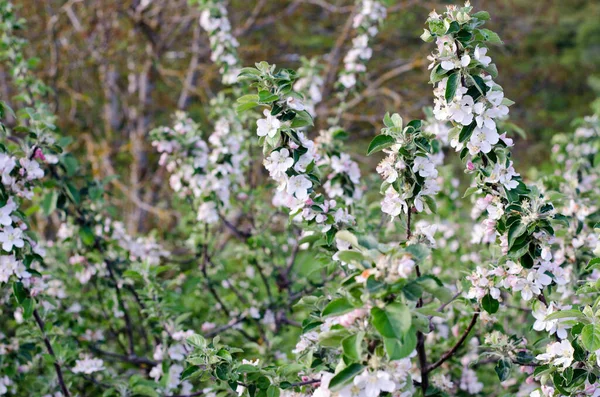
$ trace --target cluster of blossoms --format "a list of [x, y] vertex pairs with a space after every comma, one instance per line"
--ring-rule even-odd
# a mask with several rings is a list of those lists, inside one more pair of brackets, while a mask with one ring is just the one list
[[451, 122], [455, 127], [449, 132], [452, 146], [461, 152], [461, 158], [467, 162], [467, 172], [476, 173], [476, 185], [471, 189], [484, 195], [478, 199], [472, 215], [475, 219], [484, 214], [482, 223], [474, 228], [473, 242], [494, 243], [500, 239], [504, 254], [522, 263], [517, 265], [513, 260], [505, 260], [492, 270], [482, 267], [471, 277], [473, 287], [470, 294], [480, 300], [489, 294], [496, 300], [501, 300], [498, 286], [509, 287], [516, 291], [521, 291], [525, 301], [541, 294], [541, 290], [553, 281], [545, 272], [560, 273], [557, 262], [553, 262], [548, 247], [552, 242], [550, 222], [555, 213], [552, 205], [545, 202], [535, 188], [528, 189], [521, 181], [512, 164], [509, 149], [513, 143], [505, 134], [499, 134], [497, 120], [507, 117], [509, 101], [505, 99], [501, 87], [492, 81], [497, 72], [487, 53], [486, 44], [501, 42], [493, 32], [479, 28], [489, 16], [485, 13], [470, 15], [471, 8], [468, 4], [464, 7], [450, 7], [443, 16], [433, 12], [428, 19], [429, 28], [422, 37], [427, 41], [436, 40], [437, 50], [430, 57], [431, 80], [434, 84], [435, 106], [433, 112], [438, 121]]
[[[573, 157], [567, 170], [558, 172], [566, 177], [564, 182], [556, 182], [556, 178], [550, 178], [549, 185], [571, 195], [568, 199], [536, 186], [526, 186], [516, 172], [510, 159], [510, 151], [513, 141], [499, 131], [499, 122], [508, 115], [508, 107], [513, 103], [504, 98], [502, 88], [493, 81], [498, 73], [488, 54], [487, 44], [501, 44], [497, 34], [480, 27], [490, 16], [484, 12], [472, 14], [470, 4], [463, 7], [449, 7], [445, 14], [432, 13], [428, 20], [429, 28], [421, 37], [426, 41], [436, 41], [437, 49], [430, 57], [431, 81], [434, 85], [435, 105], [433, 112], [438, 120], [451, 123], [453, 127], [448, 134], [451, 146], [455, 148], [466, 163], [466, 172], [475, 175], [475, 183], [466, 194], [477, 194], [471, 218], [481, 221], [473, 229], [471, 243], [497, 245], [502, 255], [488, 266], [481, 265], [467, 278], [472, 285], [467, 296], [477, 300], [490, 315], [498, 311], [498, 302], [508, 299], [501, 291], [508, 290], [520, 294], [522, 300], [533, 306], [534, 330], [554, 335], [560, 341], [546, 345], [546, 353], [537, 355], [537, 359], [545, 365], [535, 371], [534, 376], [542, 385], [542, 389], [534, 391], [532, 395], [554, 396], [555, 391], [596, 389], [596, 376], [576, 384], [563, 374], [577, 358], [584, 361], [593, 359], [585, 354], [574, 354], [580, 343], [592, 353], [600, 346], [578, 332], [573, 331], [578, 321], [583, 328], [593, 315], [582, 316], [578, 309], [571, 309], [572, 304], [584, 304], [579, 299], [573, 300], [572, 280], [576, 277], [574, 265], [580, 260], [589, 260], [591, 251], [597, 247], [598, 239], [592, 226], [581, 222], [595, 209], [590, 201], [584, 204], [586, 193], [580, 196], [579, 186], [586, 190], [586, 179], [593, 184], [596, 177], [578, 169], [593, 169], [597, 133], [588, 125], [579, 129], [574, 141], [564, 139], [554, 150], [557, 154], [574, 151], [580, 153], [580, 157]], [[566, 236], [555, 233], [554, 227], [569, 225]], [[566, 205], [559, 213], [549, 199]], [[578, 209], [592, 205], [589, 212], [583, 216]], [[582, 143], [581, 136], [586, 136], [589, 141]], [[570, 296], [568, 304], [559, 303]], [[584, 229], [588, 232], [583, 235], [578, 234]]]
[[329, 198], [341, 200], [347, 205], [351, 205], [362, 198], [363, 192], [361, 182], [361, 173], [358, 164], [353, 160], [349, 154], [342, 151], [342, 146], [341, 142], [347, 135], [340, 127], [332, 127], [326, 130], [321, 130], [315, 141], [317, 151], [320, 155], [318, 162], [319, 167], [326, 172], [326, 181], [323, 185], [323, 189]]
[[369, 41], [373, 39], [378, 32], [378, 26], [382, 23], [386, 16], [386, 9], [378, 0], [357, 0], [358, 11], [353, 20], [353, 28], [357, 31], [357, 35], [352, 41], [352, 46], [344, 58], [344, 67], [340, 73], [338, 78], [338, 82], [344, 89], [344, 93], [356, 86], [357, 82], [357, 75], [366, 71], [366, 64], [372, 55], [372, 50], [369, 46]]
[[600, 208], [597, 202], [600, 174], [598, 167], [598, 153], [600, 153], [600, 122], [598, 113], [579, 121], [574, 135], [558, 134], [553, 137], [552, 159], [555, 163], [560, 165], [553, 175], [547, 178], [544, 182], [546, 188], [550, 191], [557, 191], [561, 193], [562, 205], [559, 209], [560, 213], [572, 219], [569, 225], [566, 236], [562, 237], [560, 255], [566, 262], [574, 264], [581, 260], [590, 260], [585, 254], [591, 251], [596, 256], [600, 256], [600, 239], [593, 226], [593, 217]]
[[192, 197], [197, 205], [197, 220], [204, 223], [212, 224], [218, 222], [220, 211], [226, 211], [230, 206], [231, 192], [244, 183], [244, 171], [246, 167], [247, 157], [244, 148], [245, 132], [236, 120], [226, 114], [222, 114], [215, 123], [213, 132], [205, 142], [199, 126], [183, 112], [176, 112], [173, 127], [159, 127], [150, 132], [153, 144], [161, 155], [159, 163], [171, 173], [170, 184], [173, 190], [183, 198]]
[[[40, 181], [45, 175], [43, 164], [55, 164], [58, 160], [57, 154], [61, 149], [57, 146], [55, 134], [53, 130], [54, 116], [48, 112], [46, 107], [33, 100], [47, 91], [47, 87], [31, 73], [29, 60], [23, 56], [24, 40], [15, 36], [13, 31], [22, 28], [22, 22], [14, 16], [14, 8], [10, 2], [1, 2], [0, 7], [2, 37], [0, 51], [0, 59], [8, 65], [11, 76], [16, 86], [29, 94], [23, 97], [26, 106], [31, 106], [30, 111], [20, 115], [18, 120], [19, 134], [15, 134], [4, 125], [4, 120], [0, 125], [0, 135], [2, 139], [0, 146], [0, 283], [4, 284], [13, 281], [21, 288], [29, 288], [37, 278], [38, 272], [31, 270], [31, 266], [40, 262], [45, 252], [30, 232], [23, 206], [34, 197], [34, 189], [40, 185]], [[3, 104], [0, 110], [0, 115], [3, 119], [12, 110]]]
[[331, 381], [334, 377], [333, 373], [325, 372], [321, 374], [320, 385], [312, 394], [313, 397], [330, 397], [335, 395], [341, 397], [376, 397], [385, 392], [391, 393], [395, 396], [406, 397], [414, 395], [414, 388], [410, 383], [411, 378], [409, 372], [411, 366], [409, 358], [390, 362], [389, 367], [376, 370], [366, 370], [355, 377], [351, 383], [341, 388], [336, 388], [333, 392], [330, 388]]
[[294, 84], [293, 89], [297, 92], [304, 94], [304, 103], [306, 111], [314, 118], [316, 115], [316, 105], [322, 101], [322, 91], [324, 83], [324, 80], [320, 73], [322, 68], [318, 62], [320, 58], [314, 57], [309, 60], [305, 58], [302, 58], [302, 66], [298, 68], [297, 73], [298, 78]]
[[223, 84], [231, 85], [235, 83], [239, 72], [241, 68], [237, 53], [238, 41], [233, 35], [225, 2], [218, 0], [194, 0], [189, 3], [197, 3], [202, 10], [199, 22], [201, 27], [208, 33], [211, 50], [211, 60], [220, 67], [220, 72]]
[[[360, 180], [360, 170], [357, 163], [353, 160], [349, 154], [343, 152], [341, 142], [347, 135], [343, 128], [336, 124], [345, 108], [348, 94], [358, 81], [357, 74], [366, 72], [366, 64], [372, 55], [372, 51], [369, 47], [369, 40], [373, 39], [378, 31], [378, 27], [386, 17], [386, 9], [380, 2], [369, 0], [358, 0], [357, 5], [358, 11], [353, 20], [353, 27], [356, 33], [353, 44], [344, 57], [345, 68], [341, 70], [336, 84], [338, 96], [340, 100], [336, 117], [328, 119], [329, 128], [321, 130], [315, 140], [317, 151], [320, 155], [317, 165], [327, 172], [327, 180], [322, 186], [329, 198], [338, 198], [344, 201], [346, 205], [350, 205], [362, 198], [363, 190], [359, 184]], [[298, 79], [294, 85], [294, 89], [303, 94], [306, 99], [304, 103], [306, 109], [312, 116], [316, 116], [315, 107], [322, 99], [322, 88], [324, 80], [318, 73], [317, 58], [308, 61], [303, 59], [303, 66], [298, 69]]]
[[29, 227], [23, 216], [21, 209], [22, 200], [32, 198], [35, 183], [45, 175], [36, 157], [41, 157], [41, 150], [35, 146], [24, 149], [23, 153], [17, 156], [9, 152], [0, 153], [0, 168], [2, 188], [0, 192], [0, 283], [8, 283], [13, 275], [29, 286], [31, 275], [23, 262], [26, 258], [29, 266], [34, 256], [44, 252], [28, 232]]
[[432, 197], [439, 192], [440, 187], [437, 181], [438, 173], [436, 166], [442, 158], [434, 154], [435, 148], [439, 146], [432, 141], [432, 137], [421, 128], [422, 122], [418, 120], [412, 121], [404, 128], [400, 115], [395, 114], [384, 118], [385, 127], [380, 135], [373, 140], [369, 149], [369, 153], [382, 149], [387, 155], [377, 166], [377, 171], [384, 181], [380, 190], [385, 196], [381, 204], [382, 211], [393, 218], [414, 210], [421, 213], [427, 206], [435, 211], [435, 203]]
[[[153, 237], [143, 236], [133, 236], [128, 233], [123, 223], [109, 218], [98, 216], [97, 223], [93, 230], [95, 237], [108, 244], [103, 257], [100, 262], [95, 254], [86, 255], [90, 250], [80, 239], [81, 227], [68, 223], [62, 223], [58, 231], [56, 241], [51, 244], [52, 252], [57, 254], [61, 251], [69, 249], [72, 253], [68, 259], [69, 267], [74, 273], [75, 278], [82, 284], [87, 284], [95, 276], [104, 277], [108, 275], [106, 261], [116, 262], [127, 261], [146, 264], [150, 266], [157, 266], [164, 258], [169, 256], [169, 252], [164, 249]], [[52, 261], [59, 261], [57, 257]]]
[[[277, 192], [272, 202], [277, 206], [283, 206], [289, 209], [291, 217], [299, 220], [303, 219], [320, 225], [323, 232], [327, 232], [332, 240], [337, 227], [354, 223], [354, 218], [343, 204], [333, 199], [328, 199], [316, 190], [322, 183], [318, 175], [320, 156], [314, 141], [308, 138], [301, 129], [312, 124], [312, 118], [305, 108], [302, 96], [290, 89], [295, 79], [293, 71], [283, 70], [275, 72], [275, 66], [259, 62], [256, 69], [246, 68], [242, 70], [239, 78], [257, 82], [258, 95], [247, 95], [240, 98], [238, 109], [244, 111], [260, 104], [269, 107], [263, 111], [264, 118], [257, 120], [257, 135], [266, 155], [264, 164], [271, 177], [277, 184]], [[358, 168], [338, 157], [338, 170], [356, 173]]]
[[[353, 160], [349, 154], [343, 152], [342, 142], [347, 136], [346, 132], [339, 126], [334, 126], [320, 131], [314, 142], [316, 165], [326, 173], [323, 189], [330, 199], [339, 199], [347, 205], [351, 205], [362, 197], [362, 192], [360, 184], [360, 170], [357, 163]], [[321, 100], [321, 89], [323, 82], [322, 78], [316, 73], [317, 69], [314, 58], [308, 65], [301, 67], [298, 71], [299, 78], [294, 85], [295, 90], [304, 94], [304, 107], [313, 118], [316, 114], [314, 108]]]

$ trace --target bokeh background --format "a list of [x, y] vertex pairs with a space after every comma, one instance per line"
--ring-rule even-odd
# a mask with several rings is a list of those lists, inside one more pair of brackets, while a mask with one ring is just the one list
[[[168, 123], [175, 109], [183, 109], [210, 128], [207, 104], [222, 88], [217, 68], [211, 62], [207, 37], [198, 24], [199, 11], [184, 0], [21, 0], [19, 13], [29, 21], [23, 35], [31, 42], [30, 53], [39, 58], [38, 74], [55, 90], [51, 96], [62, 132], [75, 138], [73, 151], [90, 163], [91, 171], [99, 178], [118, 174], [113, 183], [115, 203], [122, 209], [131, 232], [146, 230], [169, 217], [169, 189], [167, 179], [147, 136], [149, 129]], [[474, 0], [471, 5], [491, 12], [488, 28], [497, 31], [506, 44], [489, 52], [499, 68], [498, 82], [504, 86], [506, 96], [516, 102], [511, 109], [511, 121], [526, 133], [526, 138], [519, 137], [515, 157], [520, 172], [547, 164], [551, 138], [554, 133], [568, 131], [572, 120], [589, 113], [589, 104], [600, 92], [600, 1], [593, 0]], [[432, 46], [419, 40], [428, 13], [435, 8], [441, 12], [450, 1], [389, 0], [388, 17], [375, 41], [366, 79], [341, 121], [350, 134], [352, 147], [365, 172], [374, 171], [375, 165], [363, 157], [367, 143], [378, 131], [385, 111], [398, 112], [406, 119], [422, 117], [422, 109], [433, 101], [426, 58]], [[240, 43], [240, 57], [246, 66], [262, 60], [282, 66], [297, 68], [302, 57], [322, 56], [326, 83], [332, 83], [352, 37], [348, 28], [354, 4], [353, 0], [231, 0], [227, 4], [234, 32]], [[318, 109], [322, 116], [331, 111], [337, 100], [326, 84], [324, 104]], [[2, 70], [0, 85], [4, 99], [14, 96]]]

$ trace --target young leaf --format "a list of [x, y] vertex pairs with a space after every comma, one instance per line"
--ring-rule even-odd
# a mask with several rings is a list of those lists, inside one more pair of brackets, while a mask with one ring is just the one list
[[582, 329], [581, 336], [581, 340], [585, 348], [589, 351], [593, 352], [600, 349], [600, 325], [594, 324], [588, 324]]
[[322, 316], [327, 316], [335, 314], [341, 314], [353, 310], [354, 306], [345, 298], [340, 298], [330, 302], [322, 311]]
[[457, 70], [457, 72], [452, 73], [448, 78], [446, 86], [445, 97], [447, 103], [451, 102], [455, 96], [458, 85], [460, 81], [460, 74]]
[[367, 151], [367, 155], [371, 155], [371, 154], [382, 150], [391, 146], [395, 143], [395, 139], [391, 136], [387, 135], [378, 135], [370, 143]]
[[292, 120], [291, 127], [292, 128], [299, 128], [307, 126], [311, 126], [313, 125], [313, 121], [312, 117], [308, 112], [304, 111], [300, 111], [296, 113], [296, 117]]
[[413, 352], [416, 347], [417, 343], [416, 332], [413, 328], [406, 333], [402, 339], [390, 338], [384, 338], [384, 347], [389, 359], [392, 360], [398, 360], [409, 356]]
[[486, 294], [482, 300], [482, 305], [485, 311], [486, 311], [491, 314], [493, 314], [497, 312], [499, 308], [499, 302], [495, 299], [489, 294]]
[[495, 372], [497, 373], [498, 377], [501, 382], [506, 380], [509, 376], [511, 371], [512, 363], [510, 359], [506, 358], [501, 358], [503, 359], [500, 359], [495, 367]]
[[329, 390], [334, 391], [338, 391], [344, 386], [352, 381], [356, 375], [363, 371], [364, 366], [360, 364], [353, 363], [336, 374], [331, 380], [329, 384]]
[[347, 337], [342, 341], [342, 345], [343, 351], [345, 356], [354, 361], [360, 361], [362, 352], [362, 341], [364, 337], [364, 332], [360, 332], [358, 333]]
[[480, 11], [473, 14], [472, 17], [476, 18], [480, 20], [489, 20], [490, 18], [490, 16], [488, 12], [486, 11]]
[[508, 248], [510, 249], [513, 245], [516, 239], [522, 235], [527, 231], [527, 225], [522, 223], [519, 221], [512, 223], [511, 225], [508, 232]]
[[600, 257], [596, 258], [591, 259], [586, 267], [586, 270], [591, 270], [600, 267]]
[[398, 302], [388, 304], [383, 310], [375, 306], [371, 311], [372, 319], [371, 321], [373, 325], [381, 335], [387, 338], [394, 338], [401, 339], [410, 328], [412, 320], [411, 313], [407, 306]]
[[468, 140], [471, 136], [476, 126], [476, 121], [473, 121], [470, 125], [466, 126], [463, 127], [459, 135], [459, 142], [462, 143]]

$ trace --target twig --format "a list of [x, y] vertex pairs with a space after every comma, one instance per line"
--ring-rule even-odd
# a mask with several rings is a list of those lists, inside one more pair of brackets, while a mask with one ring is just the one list
[[200, 392], [195, 392], [191, 394], [179, 395], [172, 395], [166, 397], [192, 397], [199, 396], [204, 394], [204, 391], [198, 391]]
[[311, 379], [309, 380], [303, 381], [295, 383], [290, 384], [289, 387], [295, 387], [309, 385], [321, 382], [321, 379]]
[[252, 27], [261, 11], [264, 7], [266, 3], [266, 0], [258, 0], [250, 15], [246, 20], [243, 26], [235, 30], [234, 35], [238, 37], [245, 35], [248, 30]]
[[441, 305], [437, 310], [437, 312], [441, 312], [440, 313], [451, 303], [459, 297], [462, 293], [463, 292], [459, 291], [447, 302]]
[[475, 325], [479, 316], [479, 312], [475, 312], [468, 326], [465, 330], [460, 338], [457, 342], [452, 348], [442, 355], [438, 361], [430, 365], [426, 369], [426, 373], [430, 372], [440, 366], [446, 361], [453, 356], [460, 347], [464, 342]]
[[225, 226], [234, 234], [234, 236], [240, 240], [245, 242], [251, 235], [250, 233], [239, 230], [236, 226], [230, 223], [223, 215], [219, 213], [219, 217], [222, 221]]
[[199, 25], [195, 25], [193, 32], [193, 35], [191, 51], [191, 56], [190, 61], [180, 96], [178, 100], [178, 109], [184, 109], [187, 107], [189, 98], [189, 93], [193, 87], [194, 83], [196, 79], [199, 60], [200, 50], [200, 29]]
[[38, 312], [37, 309], [34, 309], [33, 314], [37, 324], [42, 334], [44, 343], [49, 354], [54, 358], [53, 363], [57, 376], [62, 392], [65, 397], [70, 397], [71, 395], [64, 381], [61, 367], [57, 360], [51, 344], [45, 332], [45, 325]]
[[155, 366], [159, 364], [158, 362], [151, 360], [147, 358], [138, 356], [134, 354], [126, 355], [105, 351], [93, 345], [90, 345], [90, 349], [94, 352], [101, 355], [120, 361], [129, 363], [137, 365], [142, 365]]
[[123, 312], [123, 316], [126, 324], [126, 332], [128, 337], [129, 347], [129, 354], [135, 354], [135, 346], [133, 336], [133, 328], [130, 316], [129, 317], [128, 309], [123, 299], [119, 285], [113, 270], [112, 265], [110, 260], [106, 260], [106, 266], [110, 277], [114, 284], [115, 289], [118, 302], [120, 307]]
[[[424, 335], [421, 331], [417, 331], [417, 354], [419, 362], [419, 366], [421, 374], [421, 387], [424, 397], [429, 386], [428, 372], [427, 369], [427, 355], [425, 347], [425, 339]], [[407, 219], [406, 225], [407, 229], [406, 232], [408, 241], [412, 236], [412, 230], [411, 226], [412, 216], [412, 208], [408, 208]], [[417, 308], [423, 307], [423, 300], [421, 296], [417, 302]], [[415, 270], [417, 277], [421, 277], [421, 273], [420, 269], [418, 265], [416, 265]]]

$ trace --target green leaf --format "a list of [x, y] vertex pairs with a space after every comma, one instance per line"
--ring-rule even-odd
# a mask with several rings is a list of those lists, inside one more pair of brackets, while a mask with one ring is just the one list
[[496, 79], [498, 76], [498, 72], [496, 64], [492, 63], [483, 69], [490, 74], [492, 78]]
[[416, 244], [406, 247], [405, 251], [411, 254], [414, 260], [418, 263], [420, 263], [426, 259], [429, 255], [431, 251], [426, 245], [422, 244]]
[[480, 188], [477, 186], [472, 186], [467, 189], [466, 190], [463, 196], [463, 198], [465, 198], [473, 194], [479, 190]]
[[487, 11], [481, 11], [477, 12], [472, 15], [471, 16], [480, 20], [488, 20], [490, 19], [490, 15], [489, 14]]
[[519, 219], [519, 221], [515, 222], [509, 227], [508, 234], [508, 248], [510, 249], [513, 245], [516, 239], [524, 234], [527, 230], [527, 225], [522, 223]]
[[476, 121], [473, 121], [470, 125], [466, 126], [463, 127], [459, 135], [459, 142], [462, 143], [468, 140], [471, 136], [476, 126]]
[[41, 206], [43, 210], [45, 216], [49, 216], [56, 208], [58, 199], [58, 193], [56, 190], [52, 190], [45, 195], [41, 204]]
[[491, 314], [493, 314], [497, 312], [499, 308], [499, 302], [495, 299], [489, 294], [486, 294], [482, 300], [482, 305], [485, 311], [486, 311]]
[[430, 75], [430, 83], [435, 83], [442, 80], [446, 75], [447, 71], [442, 68], [440, 63], [436, 67], [432, 68]]
[[593, 258], [595, 259], [591, 259], [586, 267], [586, 270], [591, 270], [596, 268], [600, 268], [600, 258]]
[[296, 117], [292, 120], [291, 127], [292, 128], [299, 128], [307, 126], [312, 126], [313, 124], [313, 120], [311, 115], [306, 111], [300, 111], [296, 113]]
[[19, 281], [13, 283], [13, 292], [16, 299], [19, 304], [23, 304], [23, 303], [27, 297], [27, 292], [24, 287], [22, 283]]
[[350, 383], [356, 375], [363, 371], [364, 366], [360, 364], [353, 363], [336, 374], [331, 380], [329, 384], [329, 389], [332, 391], [338, 391], [346, 385]]
[[259, 95], [253, 94], [248, 94], [250, 95], [245, 95], [240, 97], [237, 99], [237, 103], [243, 104], [244, 103], [251, 103], [258, 102], [259, 100]]
[[446, 86], [445, 97], [447, 103], [451, 102], [455, 96], [460, 80], [460, 74], [457, 70], [456, 72], [452, 73], [448, 78]]
[[416, 280], [423, 289], [435, 297], [443, 303], [450, 301], [452, 298], [452, 292], [448, 288], [444, 287], [442, 282], [436, 277], [431, 275], [424, 275]]
[[395, 113], [391, 116], [392, 126], [393, 127], [395, 127], [399, 129], [402, 129], [403, 125], [403, 120], [401, 116], [399, 114]]
[[319, 334], [319, 344], [323, 347], [332, 347], [339, 348], [343, 340], [350, 335], [349, 331], [345, 328], [334, 328], [329, 331]]
[[66, 191], [69, 196], [70, 200], [76, 205], [80, 205], [80, 200], [81, 198], [79, 190], [72, 184], [68, 182], [67, 183], [66, 185], [67, 187]]
[[592, 352], [600, 349], [600, 325], [594, 324], [588, 324], [582, 329], [581, 336], [581, 340], [584, 346], [587, 350]]
[[347, 298], [340, 298], [330, 302], [322, 311], [322, 316], [327, 316], [335, 314], [341, 314], [353, 310], [354, 306], [349, 302]]
[[264, 103], [271, 103], [278, 100], [280, 96], [271, 93], [268, 91], [260, 91], [259, 94], [259, 102]]
[[133, 395], [152, 397], [159, 397], [159, 395], [152, 387], [145, 385], [137, 385], [132, 388]]
[[254, 68], [250, 67], [245, 67], [240, 70], [240, 71], [238, 75], [238, 79], [240, 79], [244, 77], [257, 77], [261, 75], [260, 71]]
[[182, 380], [188, 379], [198, 372], [198, 371], [202, 369], [198, 366], [192, 365], [193, 366], [188, 366], [181, 374], [181, 376], [180, 376]]
[[488, 29], [480, 29], [480, 33], [482, 34], [484, 40], [492, 44], [503, 44], [503, 42], [498, 35], [498, 34]]
[[338, 258], [342, 261], [348, 263], [355, 262], [353, 261], [360, 262], [364, 260], [364, 256], [359, 252], [357, 251], [348, 250], [344, 251], [340, 251], [338, 254]]
[[205, 338], [200, 335], [197, 334], [193, 334], [186, 338], [187, 342], [189, 343], [193, 346], [202, 349], [206, 348], [207, 344]]
[[258, 103], [256, 102], [247, 102], [249, 103], [245, 103], [239, 104], [236, 108], [236, 113], [238, 113], [238, 114], [258, 106]]
[[274, 385], [270, 385], [267, 390], [266, 395], [267, 393], [267, 397], [279, 397], [280, 395], [280, 388]]
[[344, 355], [354, 361], [360, 361], [362, 353], [362, 341], [365, 335], [363, 331], [358, 333], [347, 337], [342, 341], [342, 346]]
[[384, 347], [389, 359], [392, 360], [398, 360], [409, 356], [415, 349], [417, 344], [416, 332], [413, 328], [406, 333], [402, 339], [390, 338], [384, 338]]
[[424, 196], [422, 197], [430, 210], [433, 214], [436, 214], [437, 212], [437, 205], [435, 200], [430, 196]]
[[383, 120], [385, 126], [389, 128], [395, 127], [394, 126], [393, 121], [391, 120], [389, 112], [387, 112], [384, 117]]
[[345, 241], [349, 243], [354, 247], [356, 248], [360, 247], [357, 237], [349, 231], [347, 230], [342, 230], [337, 232], [336, 231], [335, 238], [338, 239]]
[[398, 302], [389, 303], [383, 310], [377, 307], [371, 309], [372, 320], [371, 321], [373, 325], [382, 336], [388, 338], [394, 338], [401, 339], [404, 335], [411, 327], [412, 319], [411, 313], [407, 306]]
[[498, 362], [495, 367], [495, 372], [497, 373], [498, 377], [501, 382], [506, 380], [509, 376], [511, 371], [512, 363], [510, 359], [506, 358], [501, 358]]
[[370, 143], [367, 151], [367, 155], [371, 155], [371, 154], [382, 150], [391, 146], [395, 143], [395, 139], [391, 136], [387, 135], [378, 135]]
[[449, 26], [447, 31], [444, 33], [447, 35], [458, 32], [460, 30], [460, 26], [458, 22], [456, 21], [452, 21]]
[[94, 245], [95, 241], [95, 237], [93, 232], [89, 226], [82, 226], [79, 231], [79, 235], [81, 240], [86, 246], [90, 247]]
[[569, 318], [573, 319], [584, 320], [588, 321], [586, 317], [581, 311], [575, 309], [571, 309], [569, 310], [563, 310], [556, 312], [552, 313], [545, 318], [544, 321], [549, 321], [553, 320]]
[[25, 298], [21, 305], [23, 309], [23, 315], [24, 319], [29, 319], [31, 316], [35, 307], [35, 302], [32, 298], [26, 297], [28, 298]]

